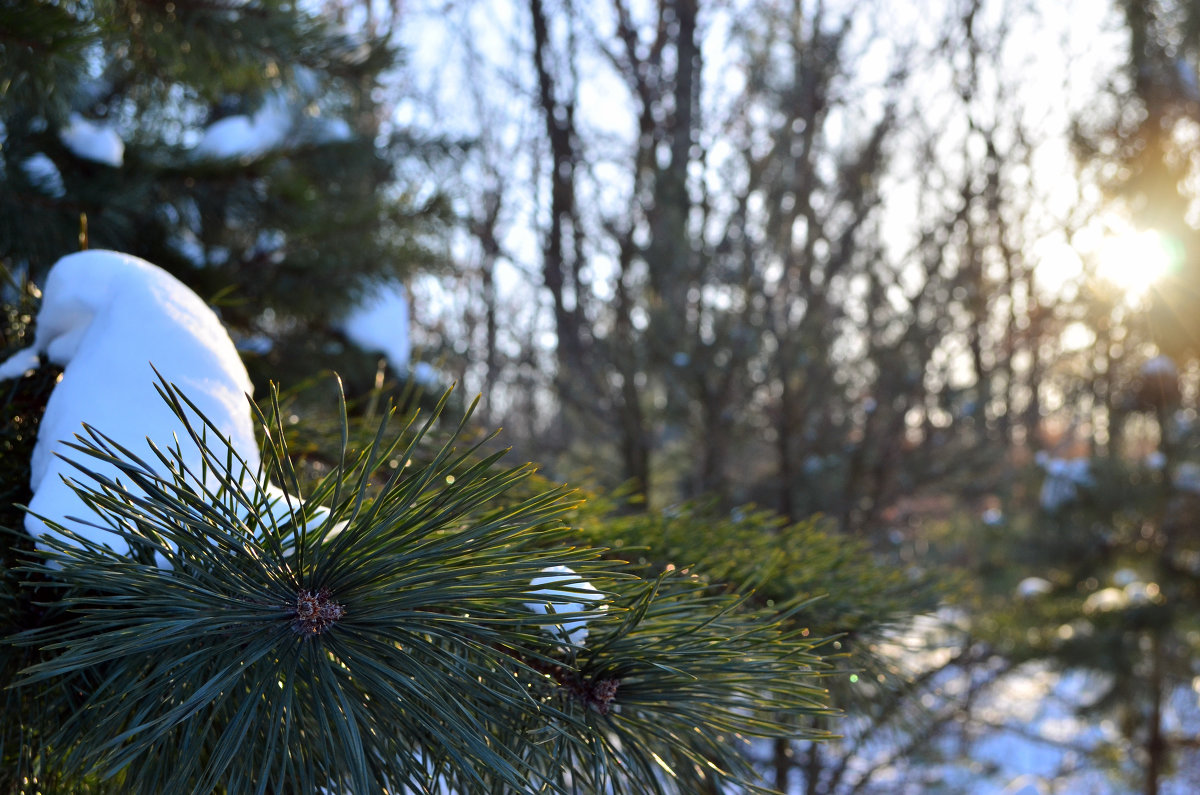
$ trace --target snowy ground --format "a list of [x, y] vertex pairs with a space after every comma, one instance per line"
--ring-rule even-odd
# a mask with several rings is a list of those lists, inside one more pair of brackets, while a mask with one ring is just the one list
[[[1141, 791], [1116, 781], [1090, 761], [1089, 752], [1110, 744], [1123, 754], [1120, 732], [1111, 720], [1092, 724], [1077, 717], [1076, 707], [1089, 703], [1104, 687], [1100, 675], [1077, 671], [1058, 672], [1043, 662], [1031, 662], [1007, 671], [985, 665], [970, 670], [948, 663], [957, 652], [954, 616], [948, 612], [925, 621], [897, 640], [892, 650], [910, 674], [941, 669], [930, 680], [921, 700], [922, 708], [946, 718], [933, 735], [932, 745], [939, 759], [917, 758], [898, 751], [911, 736], [909, 727], [880, 734], [878, 739], [865, 742], [849, 762], [845, 779], [829, 792], [883, 795], [1132, 795]], [[1167, 702], [1164, 712], [1164, 728], [1170, 736], [1200, 737], [1200, 682], [1194, 687], [1180, 687]], [[1200, 749], [1180, 752], [1176, 768], [1161, 782], [1160, 795], [1193, 795], [1200, 792]], [[863, 738], [869, 724], [844, 718], [836, 728], [847, 736], [841, 743], [844, 748]], [[1121, 763], [1136, 781], [1138, 767], [1129, 751]], [[804, 793], [803, 783], [794, 780], [791, 793]], [[766, 762], [765, 745], [755, 749]]]

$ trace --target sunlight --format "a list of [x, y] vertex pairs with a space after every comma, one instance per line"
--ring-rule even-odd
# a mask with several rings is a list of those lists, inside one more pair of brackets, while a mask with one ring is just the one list
[[1100, 247], [1097, 273], [1102, 278], [1135, 298], [1145, 294], [1149, 289], [1177, 266], [1179, 255], [1167, 237], [1153, 230], [1131, 230], [1109, 237]]
[[1084, 264], [1078, 252], [1067, 241], [1060, 239], [1052, 239], [1039, 242], [1033, 250], [1036, 264], [1036, 278], [1038, 287], [1048, 295], [1055, 296], [1063, 294], [1067, 287], [1078, 279], [1084, 270]]

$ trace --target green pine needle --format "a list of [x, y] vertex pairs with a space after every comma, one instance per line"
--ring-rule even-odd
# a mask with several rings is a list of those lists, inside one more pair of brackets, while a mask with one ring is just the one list
[[[261, 467], [252, 470], [183, 394], [164, 382], [159, 389], [205, 460], [189, 469], [177, 446], [154, 448], [146, 460], [90, 427], [72, 446], [76, 492], [132, 550], [120, 555], [59, 525], [39, 540], [45, 550], [15, 571], [24, 584], [50, 582], [59, 619], [25, 631], [0, 649], [32, 660], [11, 692], [23, 698], [69, 692], [74, 702], [46, 711], [53, 721], [36, 728], [47, 765], [68, 778], [109, 781], [127, 793], [210, 792], [242, 793], [431, 791], [446, 785], [458, 792], [684, 792], [704, 781], [730, 779], [752, 784], [756, 776], [739, 746], [746, 737], [787, 731], [780, 714], [826, 714], [812, 641], [788, 632], [786, 618], [751, 609], [737, 596], [715, 596], [687, 575], [641, 580], [593, 549], [569, 547], [562, 516], [578, 504], [562, 487], [510, 500], [505, 496], [533, 470], [506, 467], [479, 442], [458, 450], [467, 419], [420, 464], [388, 467], [391, 460], [414, 461], [431, 440], [436, 414], [418, 427], [412, 416], [395, 435], [386, 416], [366, 450], [351, 451], [344, 405], [341, 463], [303, 497], [286, 447], [277, 398], [257, 414], [264, 442]], [[535, 612], [528, 605], [547, 601], [530, 582], [549, 566], [570, 566], [580, 579], [554, 583], [563, 601], [584, 581], [601, 587], [607, 603], [569, 616], [589, 621], [587, 646], [565, 642], [555, 611]], [[115, 480], [97, 473], [100, 462], [117, 468]], [[285, 483], [285, 499], [267, 487]]]

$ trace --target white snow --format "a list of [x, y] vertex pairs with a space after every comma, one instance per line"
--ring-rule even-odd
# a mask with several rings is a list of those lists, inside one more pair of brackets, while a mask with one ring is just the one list
[[118, 168], [123, 165], [124, 145], [123, 141], [111, 127], [91, 122], [77, 113], [70, 113], [67, 126], [60, 131], [60, 138], [64, 145], [78, 157]]
[[1044, 594], [1048, 593], [1053, 590], [1053, 585], [1047, 580], [1040, 577], [1032, 576], [1024, 579], [1017, 585], [1017, 595], [1023, 599], [1031, 599]]
[[1138, 582], [1140, 578], [1136, 571], [1128, 568], [1122, 568], [1113, 573], [1111, 578], [1113, 583], [1117, 586], [1122, 588], [1133, 583]]
[[[540, 588], [532, 593], [538, 596], [546, 597], [546, 601], [526, 603], [527, 608], [538, 614], [545, 614], [549, 611], [555, 614], [569, 614], [597, 608], [595, 604], [604, 597], [590, 582], [581, 580], [571, 568], [559, 565], [542, 569], [543, 576], [534, 578], [531, 582], [533, 588], [556, 583], [572, 590], [560, 590], [552, 588]], [[552, 626], [548, 625], [544, 629], [566, 639], [572, 645], [581, 646], [586, 642], [588, 618], [584, 618]], [[552, 599], [573, 599], [573, 602], [549, 601]], [[598, 610], [605, 610], [608, 606], [600, 603]]]
[[168, 245], [187, 260], [191, 264], [196, 267], [204, 267], [207, 263], [204, 247], [198, 236], [190, 229], [184, 227], [177, 234], [168, 240]]
[[1108, 587], [1092, 593], [1084, 602], [1082, 611], [1086, 614], [1101, 613], [1122, 609], [1130, 603], [1130, 598], [1125, 590], [1114, 587]]
[[245, 261], [261, 260], [274, 264], [279, 264], [283, 262], [286, 256], [286, 247], [287, 239], [286, 235], [281, 229], [260, 230], [256, 236], [255, 244], [252, 252], [248, 252], [245, 257]]
[[[49, 398], [31, 461], [32, 498], [24, 525], [37, 538], [50, 530], [38, 516], [69, 526], [74, 532], [119, 551], [129, 550], [123, 539], [106, 530], [67, 520], [100, 521], [61, 479], [83, 477], [56, 454], [81, 457], [64, 447], [87, 423], [136, 453], [150, 455], [146, 439], [152, 439], [160, 449], [172, 446], [177, 435], [186, 462], [197, 466], [201, 455], [182, 430], [180, 422], [156, 392], [152, 363], [167, 381], [176, 385], [216, 426], [253, 471], [258, 468], [258, 450], [247, 397], [253, 389], [244, 367], [221, 322], [202, 300], [170, 274], [143, 260], [117, 252], [92, 250], [59, 259], [48, 275], [33, 345], [0, 365], [0, 380], [17, 377], [38, 364], [38, 353], [66, 369]], [[115, 478], [115, 469], [89, 458], [82, 462], [93, 471]]]
[[323, 144], [328, 143], [346, 142], [353, 138], [353, 132], [348, 122], [341, 118], [334, 117], [330, 118], [319, 117], [312, 120], [310, 136], [314, 142]]
[[200, 159], [217, 160], [261, 157], [284, 142], [292, 128], [292, 118], [281, 98], [271, 98], [253, 116], [235, 115], [217, 121], [207, 127], [200, 142], [192, 152]]
[[54, 162], [45, 154], [39, 152], [25, 159], [21, 164], [22, 169], [33, 184], [46, 195], [55, 198], [62, 198], [65, 194], [65, 188], [61, 174]]
[[342, 320], [340, 327], [349, 339], [366, 351], [382, 353], [395, 371], [402, 371], [408, 366], [411, 355], [411, 346], [409, 334], [409, 307], [407, 292], [400, 282], [387, 282], [369, 295]]
[[[996, 661], [965, 667], [954, 664], [939, 670], [971, 641], [971, 633], [948, 632], [941, 621], [922, 616], [877, 649], [910, 676], [928, 677], [919, 701], [929, 717], [944, 719], [925, 740], [918, 736], [928, 725], [923, 721], [911, 726], [903, 720], [882, 731], [872, 729], [872, 721], [851, 714], [836, 721], [843, 739], [824, 742], [831, 757], [853, 748], [839, 792], [915, 795], [934, 791], [981, 795], [1013, 795], [1025, 792], [1100, 795], [1132, 795], [1135, 787], [1109, 775], [1105, 768], [1091, 763], [1089, 753], [1128, 746], [1115, 721], [1078, 713], [1112, 686], [1111, 676], [1095, 671], [1067, 669], [1045, 661], [1030, 661], [1009, 670]], [[1163, 724], [1174, 737], [1200, 736], [1200, 710], [1196, 710], [1199, 676], [1191, 685], [1175, 687], [1165, 698]], [[1160, 782], [1162, 795], [1195, 795], [1198, 770], [1194, 754], [1179, 753], [1177, 767]], [[763, 770], [772, 758], [769, 745], [755, 744], [753, 757]], [[1113, 765], [1130, 777], [1138, 772], [1133, 754]], [[904, 749], [915, 738], [932, 749], [930, 754], [910, 754]], [[1096, 599], [1118, 609], [1124, 599], [1116, 593]], [[1091, 623], [1082, 619], [1069, 625], [1076, 634], [1087, 631]], [[796, 775], [788, 792], [797, 795], [805, 788]], [[978, 690], [967, 704], [960, 697], [972, 684]]]
[[1075, 500], [1080, 486], [1092, 486], [1093, 482], [1089, 469], [1089, 461], [1085, 458], [1068, 459], [1052, 458], [1040, 451], [1036, 458], [1037, 462], [1047, 472], [1040, 494], [1040, 503], [1045, 510], [1053, 511]]

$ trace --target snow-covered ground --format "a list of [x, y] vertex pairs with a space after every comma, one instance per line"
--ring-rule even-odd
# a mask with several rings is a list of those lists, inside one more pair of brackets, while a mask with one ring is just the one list
[[[1140, 769], [1113, 720], [1093, 722], [1079, 718], [1078, 708], [1092, 702], [1107, 684], [1103, 675], [1076, 670], [1059, 671], [1041, 660], [1008, 669], [999, 660], [968, 667], [953, 663], [962, 648], [961, 617], [949, 610], [921, 619], [884, 649], [910, 677], [934, 671], [917, 696], [926, 716], [935, 719], [927, 747], [918, 754], [906, 752], [906, 744], [929, 726], [912, 720], [879, 732], [867, 719], [843, 718], [833, 727], [845, 737], [828, 745], [826, 754], [837, 761], [839, 751], [855, 748], [839, 785], [818, 790], [829, 795], [934, 795], [1137, 795], [1141, 790], [1120, 781], [1091, 761], [1091, 753], [1101, 748], [1117, 749], [1122, 771], [1137, 782]], [[1178, 687], [1164, 705], [1163, 728], [1171, 736], [1200, 737], [1200, 677], [1194, 687]], [[1160, 795], [1194, 795], [1200, 792], [1200, 749], [1183, 749], [1174, 760], [1178, 764], [1161, 780]], [[765, 766], [770, 760], [770, 748], [760, 743], [752, 752]], [[793, 772], [791, 794], [800, 795], [806, 791], [798, 771]]]

